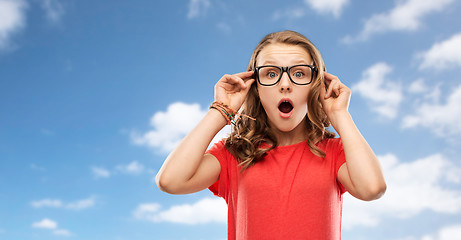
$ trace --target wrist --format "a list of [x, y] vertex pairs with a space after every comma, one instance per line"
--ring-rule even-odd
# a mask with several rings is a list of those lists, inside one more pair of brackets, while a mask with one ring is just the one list
[[226, 120], [227, 121], [227, 125], [234, 124], [235, 122], [235, 118], [237, 113], [231, 108], [227, 105], [219, 101], [216, 101], [212, 103], [209, 108], [212, 109], [218, 110], [221, 114]]
[[227, 120], [223, 115], [221, 111], [215, 108], [210, 108], [207, 114], [208, 115], [212, 118], [213, 118], [214, 122], [218, 123], [221, 128], [222, 128], [228, 124]]
[[328, 114], [328, 118], [331, 124], [335, 130], [339, 133], [340, 129], [346, 124], [348, 124], [352, 121], [352, 117], [348, 111], [346, 110], [342, 111], [336, 111], [332, 113]]

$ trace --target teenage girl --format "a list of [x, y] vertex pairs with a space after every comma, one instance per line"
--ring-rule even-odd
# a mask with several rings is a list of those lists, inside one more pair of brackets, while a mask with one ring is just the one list
[[[377, 157], [355, 125], [348, 110], [351, 91], [335, 76], [325, 71], [325, 66], [319, 50], [304, 36], [291, 30], [269, 34], [263, 38], [254, 51], [246, 72], [223, 76], [215, 86], [214, 102], [201, 122], [191, 131], [168, 157], [156, 177], [157, 187], [170, 194], [189, 194], [208, 188], [216, 195], [224, 198], [228, 206], [228, 239], [341, 239], [341, 222], [342, 194], [347, 191], [356, 198], [368, 201], [380, 198], [387, 188]], [[219, 142], [206, 151], [213, 138], [226, 124], [233, 124], [233, 130], [229, 137]], [[326, 129], [331, 124], [341, 138], [334, 138], [334, 134]]]

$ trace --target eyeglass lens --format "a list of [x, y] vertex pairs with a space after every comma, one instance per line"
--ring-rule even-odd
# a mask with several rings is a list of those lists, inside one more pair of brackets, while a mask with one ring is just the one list
[[[283, 72], [281, 67], [271, 66], [263, 66], [259, 68], [259, 80], [261, 84], [266, 85], [272, 85], [278, 82], [281, 78]], [[310, 83], [312, 76], [312, 71], [311, 67], [302, 65], [300, 66], [295, 66], [289, 67], [288, 74], [291, 80], [295, 83], [304, 85]]]

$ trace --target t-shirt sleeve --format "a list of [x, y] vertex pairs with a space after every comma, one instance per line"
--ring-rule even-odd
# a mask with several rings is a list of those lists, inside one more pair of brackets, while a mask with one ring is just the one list
[[337, 175], [340, 168], [346, 161], [345, 155], [341, 139], [340, 138], [336, 138], [334, 139], [333, 139], [331, 148], [333, 155], [334, 165], [334, 169], [336, 176], [338, 185], [342, 194], [346, 192], [346, 190], [344, 186], [339, 182]]
[[211, 154], [217, 158], [220, 164], [221, 168], [220, 174], [218, 180], [208, 188], [214, 195], [225, 198], [226, 199], [229, 181], [228, 176], [228, 160], [226, 154], [227, 151], [225, 147], [223, 139], [217, 143], [212, 146], [206, 153]]

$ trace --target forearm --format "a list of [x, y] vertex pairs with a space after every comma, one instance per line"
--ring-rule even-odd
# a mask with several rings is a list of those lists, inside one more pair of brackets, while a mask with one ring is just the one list
[[379, 195], [383, 193], [386, 187], [385, 181], [381, 169], [379, 162], [375, 154], [356, 126], [350, 114], [346, 111], [335, 114], [331, 119], [330, 119], [334, 128], [337, 131], [341, 138], [345, 154], [347, 167], [350, 180], [353, 186], [355, 192], [364, 198], [369, 198], [364, 196], [368, 196]]
[[160, 182], [164, 183], [163, 185], [180, 185], [186, 182], [192, 178], [196, 172], [203, 158], [205, 151], [216, 134], [226, 125], [226, 121], [220, 113], [212, 108], [199, 123], [180, 143], [168, 156], [156, 177], [157, 185], [162, 185]]
[[171, 193], [187, 193], [194, 192], [209, 186], [219, 177], [220, 169], [220, 163], [213, 155], [204, 155], [207, 148], [214, 137], [227, 123], [231, 118], [230, 114], [239, 109], [243, 103], [250, 88], [254, 81], [253, 77], [254, 71], [249, 71], [231, 75], [226, 74], [215, 84], [215, 98], [214, 109], [210, 109], [206, 115], [200, 122], [181, 142], [168, 156], [156, 177], [156, 182], [161, 190]]

